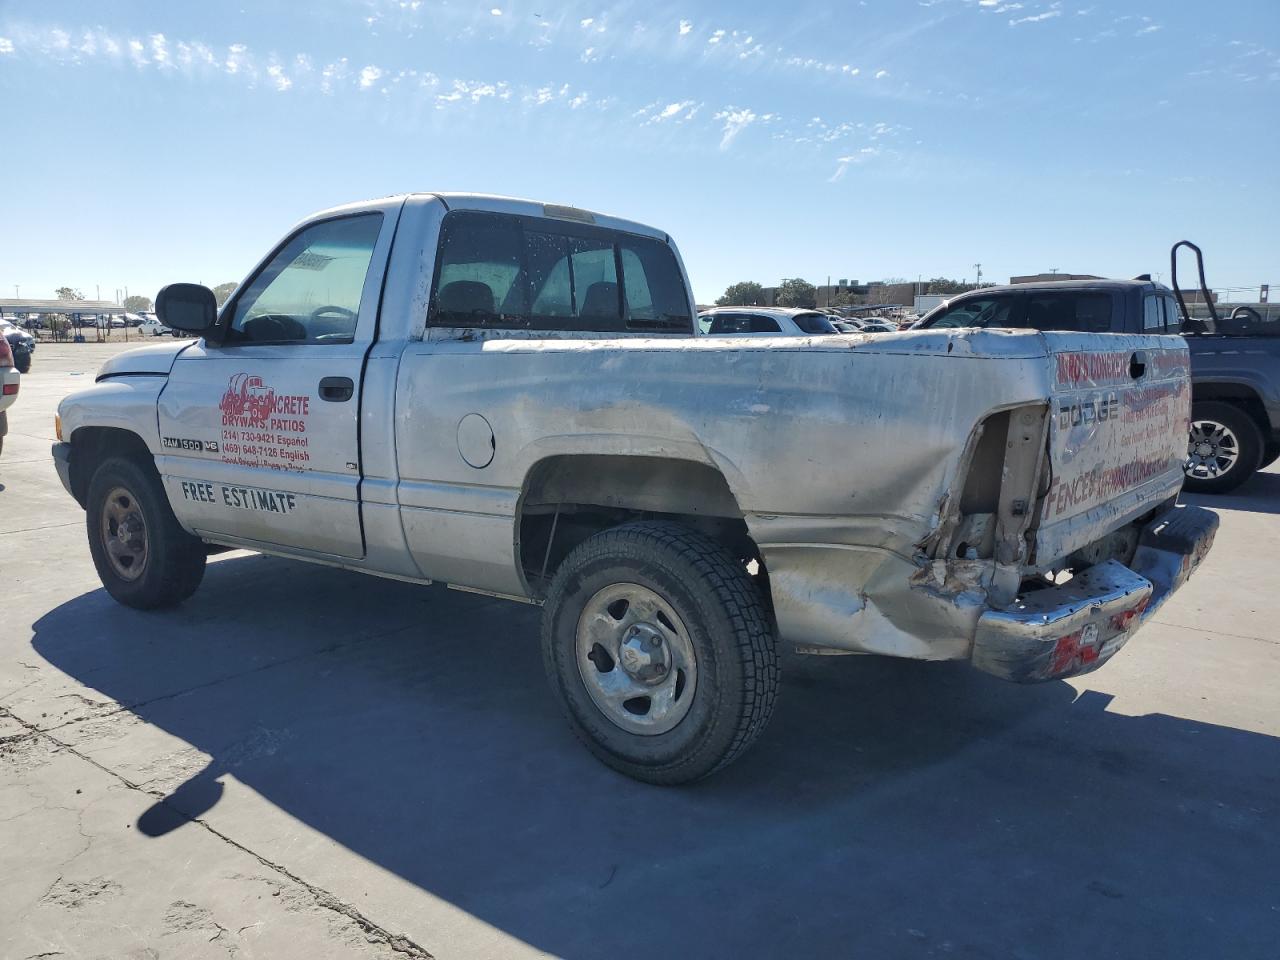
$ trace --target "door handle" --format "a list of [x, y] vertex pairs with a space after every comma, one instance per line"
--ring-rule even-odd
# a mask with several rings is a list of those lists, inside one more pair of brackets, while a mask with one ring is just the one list
[[319, 395], [322, 400], [334, 402], [343, 402], [352, 398], [354, 391], [354, 384], [352, 378], [337, 376], [323, 377], [319, 383]]

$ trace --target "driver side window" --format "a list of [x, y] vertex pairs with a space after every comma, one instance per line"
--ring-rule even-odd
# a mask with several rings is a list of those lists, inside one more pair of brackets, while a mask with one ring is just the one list
[[226, 343], [351, 343], [354, 339], [363, 288], [383, 218], [379, 212], [320, 222], [301, 231], [283, 246], [236, 301]]

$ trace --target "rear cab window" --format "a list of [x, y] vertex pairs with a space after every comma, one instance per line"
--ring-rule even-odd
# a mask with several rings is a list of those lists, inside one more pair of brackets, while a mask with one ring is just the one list
[[1042, 331], [1111, 332], [1112, 296], [1106, 292], [1087, 292], [1063, 291], [1048, 293], [1030, 294], [1025, 302], [1022, 326]]
[[595, 332], [628, 332], [693, 333], [693, 322], [683, 278], [672, 249], [660, 240], [590, 225], [564, 222], [552, 219], [470, 211], [453, 211], [444, 218], [428, 317], [429, 325]]

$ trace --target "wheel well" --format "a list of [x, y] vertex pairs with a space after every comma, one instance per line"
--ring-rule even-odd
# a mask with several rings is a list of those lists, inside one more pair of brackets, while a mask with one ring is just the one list
[[527, 476], [518, 509], [518, 553], [523, 574], [534, 596], [543, 597], [558, 566], [577, 545], [598, 532], [640, 519], [665, 519], [685, 524], [724, 544], [744, 564], [756, 563], [760, 575], [765, 574], [758, 549], [750, 537], [743, 515], [723, 475], [713, 467], [692, 461], [642, 456], [575, 455], [552, 457], [537, 463]]
[[1227, 402], [1242, 409], [1256, 423], [1263, 435], [1264, 441], [1271, 436], [1272, 428], [1264, 405], [1258, 393], [1248, 386], [1231, 383], [1195, 383], [1193, 387], [1193, 401], [1212, 401]]
[[71, 438], [72, 450], [69, 465], [72, 494], [83, 508], [86, 504], [89, 483], [99, 464], [108, 457], [122, 457], [139, 460], [154, 467], [154, 459], [144, 440], [138, 434], [120, 428], [106, 427], [81, 427], [74, 432]]

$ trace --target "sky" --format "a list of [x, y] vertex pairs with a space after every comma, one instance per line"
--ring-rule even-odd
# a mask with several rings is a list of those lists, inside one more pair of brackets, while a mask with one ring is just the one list
[[347, 201], [413, 191], [462, 190], [571, 204], [652, 224], [671, 233], [680, 248], [699, 302], [710, 302], [734, 281], [973, 277], [979, 262], [985, 281], [1048, 270], [1125, 277], [1147, 272], [1167, 278], [1169, 245], [1186, 237], [1205, 248], [1210, 285], [1255, 293], [1258, 283], [1280, 284], [1280, 6], [1278, 0], [853, 0], [846, 2], [507, 0], [317, 0], [307, 3], [0, 0], [0, 296], [50, 297], [63, 284], [110, 299], [118, 287], [151, 296], [167, 281], [237, 282], [300, 218]]

